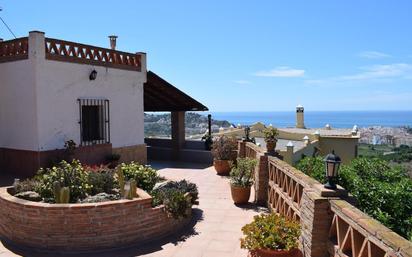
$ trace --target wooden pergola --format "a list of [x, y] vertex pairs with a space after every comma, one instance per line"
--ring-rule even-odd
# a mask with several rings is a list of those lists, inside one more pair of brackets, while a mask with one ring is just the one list
[[147, 81], [144, 85], [144, 112], [171, 112], [171, 125], [172, 135], [171, 144], [173, 156], [173, 159], [179, 159], [179, 153], [181, 149], [183, 149], [185, 142], [185, 111], [208, 111], [208, 108], [199, 102], [177, 88], [153, 72], [148, 70], [147, 75]]

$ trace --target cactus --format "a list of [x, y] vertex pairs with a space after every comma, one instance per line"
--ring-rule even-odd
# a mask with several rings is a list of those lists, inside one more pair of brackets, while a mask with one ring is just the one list
[[124, 194], [124, 198], [129, 199], [131, 199], [131, 194], [130, 185], [130, 181], [127, 181], [125, 185]]
[[118, 185], [119, 183], [120, 192], [121, 196], [124, 196], [125, 192], [124, 193], [125, 189], [124, 191], [125, 185], [125, 180], [124, 176], [123, 171], [120, 166], [116, 170]]
[[60, 194], [60, 203], [69, 203], [70, 197], [70, 192], [69, 187], [63, 187], [62, 189], [61, 187]]
[[136, 194], [137, 188], [137, 182], [133, 179], [131, 179], [130, 182], [130, 199], [132, 199], [136, 197], [137, 197], [137, 192]]
[[60, 182], [56, 181], [54, 182], [53, 183], [53, 190], [54, 198], [56, 203], [60, 203], [61, 197], [60, 198], [61, 194], [61, 186]]

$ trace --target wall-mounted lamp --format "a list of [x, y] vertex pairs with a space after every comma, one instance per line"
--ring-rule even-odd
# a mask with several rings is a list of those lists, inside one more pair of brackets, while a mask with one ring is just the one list
[[98, 71], [95, 70], [91, 71], [91, 72], [89, 76], [90, 81], [91, 80], [95, 80], [97, 76], [97, 72]]

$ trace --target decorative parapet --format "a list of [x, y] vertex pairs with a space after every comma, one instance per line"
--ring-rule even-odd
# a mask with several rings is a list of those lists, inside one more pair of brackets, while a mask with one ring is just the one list
[[37, 57], [35, 58], [44, 58], [48, 60], [86, 64], [121, 69], [137, 71], [146, 71], [146, 57], [145, 53], [130, 53], [104, 48], [51, 38], [45, 38], [43, 32], [33, 31], [28, 35], [30, 36], [11, 40], [0, 42], [0, 63], [4, 62], [8, 62], [25, 59], [29, 59], [29, 46], [32, 53], [36, 53]]
[[81, 63], [122, 69], [141, 71], [142, 69], [141, 58], [141, 54], [134, 54], [89, 45], [49, 38], [45, 38], [46, 59], [58, 61]]
[[331, 211], [333, 212], [333, 218], [329, 234], [329, 251], [332, 256], [353, 256], [388, 257], [397, 256], [408, 257], [412, 257], [412, 242], [405, 239], [347, 202], [343, 200], [330, 200]]
[[17, 60], [28, 59], [28, 37], [21, 37], [23, 38], [19, 38], [12, 40], [4, 41], [0, 42], [0, 63], [5, 62], [15, 61]]
[[245, 157], [252, 158], [256, 158], [259, 153], [262, 154], [264, 154], [264, 149], [250, 142], [248, 142], [246, 143], [245, 152]]

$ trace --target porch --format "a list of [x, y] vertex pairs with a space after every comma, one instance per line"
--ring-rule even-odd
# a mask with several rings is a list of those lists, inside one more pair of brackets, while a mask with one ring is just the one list
[[175, 87], [152, 71], [148, 71], [147, 76], [147, 81], [144, 85], [144, 112], [171, 112], [171, 138], [145, 138], [145, 142], [147, 146], [147, 160], [175, 161], [186, 162], [212, 163], [212, 156], [209, 150], [205, 150], [205, 142], [198, 140], [187, 140], [185, 134], [185, 113], [188, 111], [208, 111], [207, 107]]

